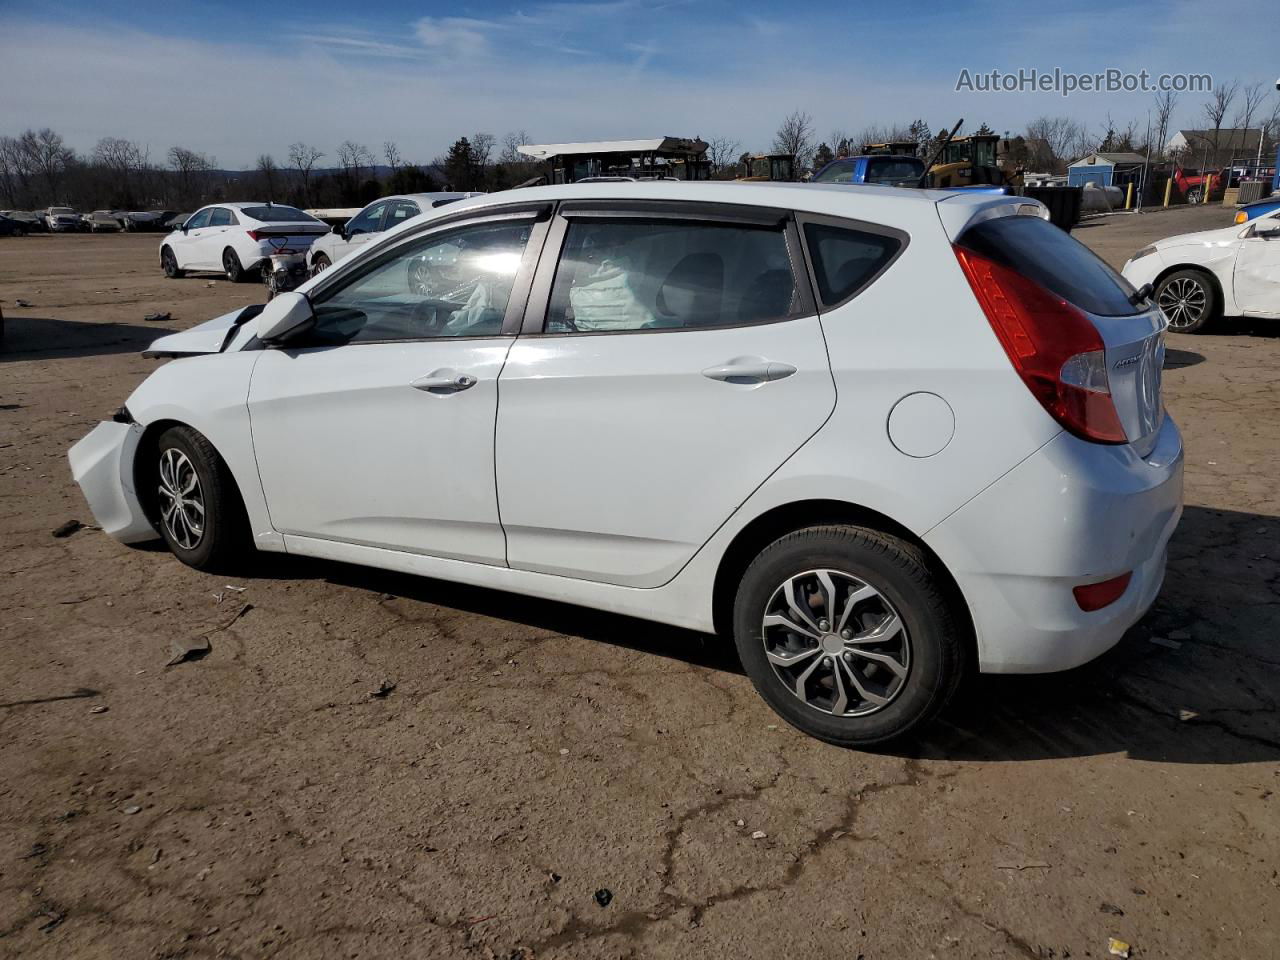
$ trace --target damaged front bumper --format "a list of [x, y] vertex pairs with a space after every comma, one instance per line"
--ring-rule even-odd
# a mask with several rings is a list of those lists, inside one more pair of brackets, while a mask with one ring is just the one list
[[134, 487], [133, 467], [136, 450], [144, 429], [139, 423], [101, 422], [69, 450], [68, 457], [73, 477], [80, 487], [98, 524], [107, 534], [124, 543], [133, 543], [156, 539], [159, 535], [144, 512]]

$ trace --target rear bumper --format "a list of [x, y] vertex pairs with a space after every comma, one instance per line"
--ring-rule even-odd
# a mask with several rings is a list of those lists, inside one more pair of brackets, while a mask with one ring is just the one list
[[134, 455], [143, 432], [142, 425], [111, 422], [102, 422], [69, 450], [68, 457], [73, 477], [81, 489], [97, 523], [107, 534], [120, 541], [130, 543], [156, 539], [158, 534], [144, 513], [134, 489], [133, 478]]
[[[1180, 433], [1167, 416], [1152, 452], [1143, 460], [1130, 447], [1093, 445], [1064, 432], [924, 536], [953, 574], [967, 601], [977, 633], [980, 669], [992, 673], [1039, 673], [1069, 669], [1093, 659], [1112, 647], [1152, 605], [1164, 580], [1167, 544], [1182, 514], [1183, 457]], [[1100, 610], [1085, 613], [1074, 600], [1073, 586], [1110, 579], [1128, 572], [1133, 576], [1122, 597]]]

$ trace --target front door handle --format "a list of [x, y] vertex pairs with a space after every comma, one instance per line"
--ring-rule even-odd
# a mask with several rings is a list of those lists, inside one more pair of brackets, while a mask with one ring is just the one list
[[739, 357], [724, 364], [710, 367], [701, 371], [703, 376], [724, 382], [744, 384], [760, 383], [783, 379], [797, 373], [797, 367], [788, 364], [756, 357]]
[[473, 376], [450, 369], [444, 369], [435, 371], [411, 382], [412, 388], [439, 395], [448, 395], [464, 391], [476, 385], [478, 379]]

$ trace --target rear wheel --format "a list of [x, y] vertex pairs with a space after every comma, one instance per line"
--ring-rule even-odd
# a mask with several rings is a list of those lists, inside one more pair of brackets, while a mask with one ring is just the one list
[[230, 570], [246, 551], [249, 542], [247, 518], [233, 478], [225, 463], [202, 434], [187, 426], [175, 426], [164, 431], [159, 438], [152, 476], [155, 484], [160, 532], [172, 552], [183, 562], [198, 569], [209, 571]]
[[185, 272], [178, 267], [175, 254], [169, 247], [164, 247], [161, 253], [161, 258], [162, 268], [166, 277], [170, 279], [177, 279], [182, 277]]
[[1170, 330], [1181, 333], [1193, 333], [1201, 331], [1215, 316], [1218, 308], [1216, 289], [1207, 275], [1197, 270], [1182, 270], [1173, 273], [1161, 280], [1157, 286], [1155, 296], [1156, 301], [1168, 320]]
[[323, 252], [315, 255], [312, 262], [312, 276], [316, 275], [328, 269], [332, 264], [328, 257]]
[[1189, 204], [1200, 204], [1203, 198], [1203, 187], [1197, 186], [1188, 191], [1186, 197], [1186, 202]]
[[245, 273], [240, 262], [239, 258], [234, 249], [228, 247], [223, 251], [222, 258], [222, 263], [225, 275], [228, 280], [233, 283], [240, 282], [244, 279]]
[[822, 740], [843, 746], [869, 746], [902, 736], [932, 718], [952, 696], [964, 672], [966, 642], [925, 556], [914, 545], [874, 530], [853, 526], [817, 526], [796, 531], [769, 545], [749, 567], [738, 590], [734, 610], [734, 635], [740, 658], [757, 691], [778, 714], [800, 730]]

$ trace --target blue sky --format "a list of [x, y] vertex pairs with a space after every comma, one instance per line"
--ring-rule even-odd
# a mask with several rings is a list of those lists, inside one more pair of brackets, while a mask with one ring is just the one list
[[[348, 137], [376, 148], [393, 139], [409, 159], [430, 160], [460, 134], [526, 129], [539, 142], [667, 135], [727, 136], [752, 149], [766, 148], [782, 116], [799, 107], [813, 115], [818, 135], [922, 117], [935, 129], [958, 118], [1016, 132], [1035, 116], [1063, 114], [1100, 128], [1108, 112], [1120, 123], [1147, 116], [1148, 94], [956, 93], [959, 70], [1134, 70], [1211, 73], [1217, 80], [1266, 81], [1271, 112], [1280, 65], [1272, 30], [1234, 30], [1199, 2], [1061, 3], [1046, 7], [996, 0], [962, 4], [788, 4], [755, 0], [594, 0], [590, 2], [360, 3], [332, 0], [262, 4], [133, 0], [0, 0], [0, 134], [48, 124], [82, 150], [106, 135], [146, 142], [156, 157], [176, 143], [213, 154], [223, 166], [249, 165], [260, 151], [282, 158], [290, 141], [307, 140], [329, 153]], [[1174, 126], [1197, 126], [1202, 95], [1184, 95]]]

